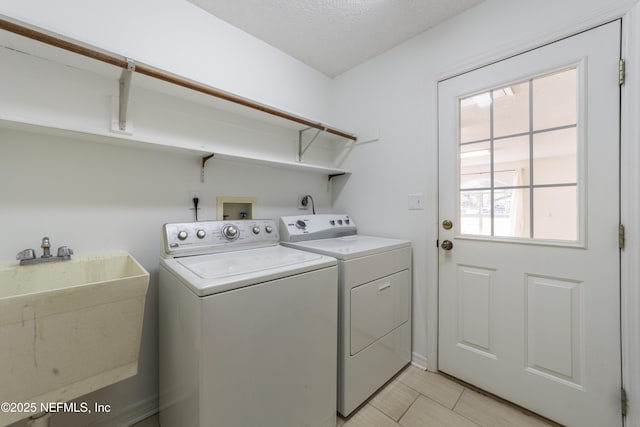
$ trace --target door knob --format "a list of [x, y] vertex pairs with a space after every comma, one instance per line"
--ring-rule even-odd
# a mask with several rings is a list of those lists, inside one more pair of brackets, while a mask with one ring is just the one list
[[443, 229], [448, 230], [450, 230], [453, 226], [453, 224], [451, 220], [446, 219], [446, 220], [443, 221], [442, 224]]
[[452, 249], [453, 247], [453, 243], [449, 240], [445, 240], [441, 243], [440, 247], [443, 249], [448, 251]]

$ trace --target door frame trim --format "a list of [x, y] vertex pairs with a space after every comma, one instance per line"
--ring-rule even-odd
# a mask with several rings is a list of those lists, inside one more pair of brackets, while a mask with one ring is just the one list
[[[640, 265], [635, 261], [640, 259], [640, 239], [630, 237], [640, 235], [638, 231], [640, 224], [640, 154], [640, 146], [637, 142], [640, 138], [640, 123], [631, 119], [640, 116], [640, 83], [628, 75], [621, 94], [621, 213], [621, 223], [625, 225], [627, 236], [625, 247], [621, 252], [621, 332], [622, 354], [622, 378], [629, 402], [625, 424], [629, 426], [640, 426], [640, 341], [640, 313], [637, 308], [640, 307], [640, 290], [637, 286], [640, 282]], [[622, 36], [622, 55], [628, 65], [636, 69], [640, 63], [640, 5], [636, 5], [623, 17]]]
[[[621, 221], [627, 229], [627, 245], [621, 252], [621, 305], [622, 384], [626, 389], [629, 404], [625, 425], [631, 426], [640, 425], [640, 336], [640, 292], [640, 277], [640, 265], [634, 265], [634, 260], [640, 259], [640, 239], [629, 238], [640, 235], [640, 167], [640, 145], [631, 142], [640, 140], [640, 124], [630, 119], [640, 115], [640, 83], [628, 75], [621, 94], [620, 171], [621, 182], [620, 207]], [[486, 52], [466, 63], [458, 65], [432, 80], [433, 92], [437, 94], [439, 82], [467, 72], [508, 58], [579, 33], [617, 19], [622, 19], [622, 46], [621, 53], [627, 64], [627, 69], [640, 69], [640, 3], [634, 2], [600, 11], [582, 21], [554, 34], [540, 34], [507, 47]], [[426, 296], [427, 317], [426, 340], [428, 351], [422, 367], [437, 372], [438, 362], [438, 249], [435, 249], [435, 259], [429, 265], [436, 268], [431, 269], [427, 283]], [[432, 213], [437, 221], [439, 209], [436, 202]], [[432, 102], [433, 110], [438, 112], [438, 96]], [[439, 141], [437, 125], [432, 132], [434, 140]], [[438, 193], [439, 183], [436, 177], [434, 195]]]

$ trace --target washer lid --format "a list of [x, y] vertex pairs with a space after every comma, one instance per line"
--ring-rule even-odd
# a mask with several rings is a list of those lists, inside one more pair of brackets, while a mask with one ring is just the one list
[[280, 246], [277, 250], [257, 250], [237, 252], [229, 252], [216, 255], [189, 257], [178, 259], [178, 263], [182, 265], [199, 277], [203, 279], [215, 279], [233, 276], [249, 274], [271, 269], [281, 269], [285, 267], [320, 259], [318, 255], [300, 251], [289, 251]]
[[334, 257], [341, 260], [347, 260], [355, 258], [379, 253], [404, 247], [410, 246], [410, 241], [384, 238], [361, 235], [353, 235], [338, 238], [322, 239], [291, 243], [281, 243], [287, 246]]
[[336, 260], [315, 253], [311, 253], [280, 246], [262, 248], [170, 259], [160, 260], [182, 278], [186, 285], [198, 296], [204, 296], [294, 275], [336, 265]]

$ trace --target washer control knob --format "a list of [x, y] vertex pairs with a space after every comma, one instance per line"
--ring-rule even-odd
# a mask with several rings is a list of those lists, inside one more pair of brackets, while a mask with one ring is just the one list
[[260, 227], [256, 225], [252, 227], [252, 232], [257, 235], [258, 234], [260, 233]]
[[234, 240], [238, 238], [239, 236], [239, 232], [238, 228], [234, 225], [230, 224], [223, 226], [222, 232], [223, 236], [227, 239], [230, 240]]
[[179, 240], [183, 241], [187, 239], [188, 235], [188, 233], [187, 232], [183, 230], [184, 231], [180, 231], [177, 236]]
[[302, 220], [297, 220], [296, 223], [296, 227], [300, 229], [305, 229], [306, 227], [306, 223]]
[[349, 219], [345, 219], [345, 223], [348, 224], [350, 224], [350, 220]]
[[265, 228], [266, 233], [271, 234], [273, 230], [272, 226], [268, 225]]
[[342, 225], [343, 224], [343, 220], [341, 219], [340, 219], [337, 221], [339, 225]]
[[330, 225], [334, 226], [336, 224], [335, 220], [330, 220]]
[[206, 235], [206, 231], [202, 229], [198, 229], [200, 230], [197, 230], [196, 234], [199, 239], [203, 239]]

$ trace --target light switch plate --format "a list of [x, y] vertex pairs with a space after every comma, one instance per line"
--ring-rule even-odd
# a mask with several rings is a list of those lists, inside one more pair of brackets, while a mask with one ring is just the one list
[[420, 193], [418, 194], [409, 194], [408, 197], [408, 209], [411, 210], [424, 210], [424, 194]]

